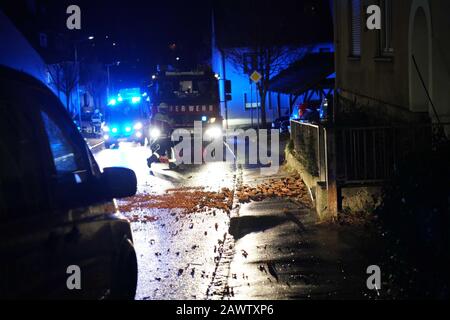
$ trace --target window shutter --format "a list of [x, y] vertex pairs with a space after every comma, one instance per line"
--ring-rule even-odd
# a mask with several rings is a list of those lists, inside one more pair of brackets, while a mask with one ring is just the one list
[[350, 0], [351, 10], [351, 56], [361, 56], [361, 4], [360, 0]]

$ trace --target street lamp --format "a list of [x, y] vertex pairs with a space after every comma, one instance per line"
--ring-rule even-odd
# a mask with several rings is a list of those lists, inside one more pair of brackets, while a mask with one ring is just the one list
[[94, 36], [90, 36], [86, 39], [82, 39], [74, 42], [74, 52], [75, 64], [77, 72], [77, 81], [76, 85], [77, 99], [77, 104], [79, 123], [80, 128], [82, 128], [81, 110], [81, 106], [79, 94], [79, 74], [80, 72], [78, 62], [78, 45], [81, 43], [94, 40]]

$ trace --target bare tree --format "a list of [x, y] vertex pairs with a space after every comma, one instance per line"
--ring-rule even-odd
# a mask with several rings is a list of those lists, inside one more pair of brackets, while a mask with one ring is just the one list
[[101, 109], [102, 105], [102, 101], [105, 101], [106, 96], [107, 78], [106, 73], [103, 69], [102, 64], [98, 63], [92, 63], [84, 66], [82, 70], [81, 76], [81, 80], [84, 85], [86, 90], [93, 96], [94, 102], [95, 107]]
[[71, 62], [61, 62], [61, 63], [50, 65], [48, 67], [48, 72], [50, 76], [51, 80], [51, 84], [56, 90], [60, 97], [60, 92], [64, 93], [66, 101], [66, 107], [69, 112], [72, 116], [79, 111], [71, 107], [71, 100], [72, 94], [77, 85], [78, 81], [78, 72], [75, 63]]
[[267, 126], [266, 111], [266, 101], [267, 95], [270, 90], [270, 80], [275, 76], [285, 69], [293, 62], [303, 56], [307, 52], [307, 48], [302, 48], [286, 46], [279, 46], [260, 43], [247, 48], [235, 48], [223, 50], [223, 52], [232, 62], [238, 70], [242, 70], [247, 73], [252, 73], [253, 71], [257, 71], [262, 75], [261, 80], [256, 84], [259, 97], [261, 113], [261, 120], [263, 128]]
[[[299, 59], [308, 52], [310, 47], [306, 43], [311, 43], [317, 30], [310, 30], [316, 25], [319, 18], [311, 15], [307, 17], [301, 13], [305, 10], [304, 6], [318, 8], [319, 1], [315, 0], [301, 1], [281, 1], [284, 5], [274, 6], [272, 1], [266, 0], [257, 0], [239, 1], [236, 8], [228, 5], [228, 0], [222, 0], [216, 8], [217, 12], [222, 16], [222, 31], [220, 35], [224, 44], [219, 44], [222, 54], [232, 61], [237, 70], [242, 70], [249, 73], [257, 71], [262, 75], [261, 81], [257, 85], [260, 100], [262, 126], [266, 126], [266, 100], [267, 94], [270, 90], [270, 80], [281, 71], [285, 69], [292, 63]], [[236, 15], [235, 10], [240, 11], [241, 15]], [[250, 64], [252, 70], [247, 70]]]

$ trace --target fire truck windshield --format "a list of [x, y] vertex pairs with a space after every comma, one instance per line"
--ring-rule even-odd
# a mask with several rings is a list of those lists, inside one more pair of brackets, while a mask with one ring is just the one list
[[132, 104], [125, 102], [115, 106], [111, 106], [107, 109], [106, 116], [106, 122], [117, 122], [128, 121], [139, 120], [142, 116], [141, 107], [137, 104]]
[[158, 95], [161, 100], [167, 100], [190, 99], [190, 98], [203, 99], [210, 101], [215, 101], [218, 97], [216, 83], [211, 81], [205, 80], [190, 79], [182, 80], [166, 80], [159, 82]]

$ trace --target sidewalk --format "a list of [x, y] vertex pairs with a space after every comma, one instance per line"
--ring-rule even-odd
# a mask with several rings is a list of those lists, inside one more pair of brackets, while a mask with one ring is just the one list
[[[315, 211], [305, 207], [288, 199], [267, 199], [261, 202], [252, 202], [241, 206], [236, 216], [231, 218], [230, 231], [235, 240], [234, 250], [235, 254], [230, 266], [228, 281], [230, 299], [365, 299], [376, 298], [376, 293], [366, 289], [366, 270], [368, 266], [377, 263], [366, 258], [365, 248], [371, 247], [370, 240], [363, 236], [368, 233], [362, 229], [317, 224]], [[245, 170], [243, 176], [243, 184], [256, 184], [262, 180], [255, 172]]]

